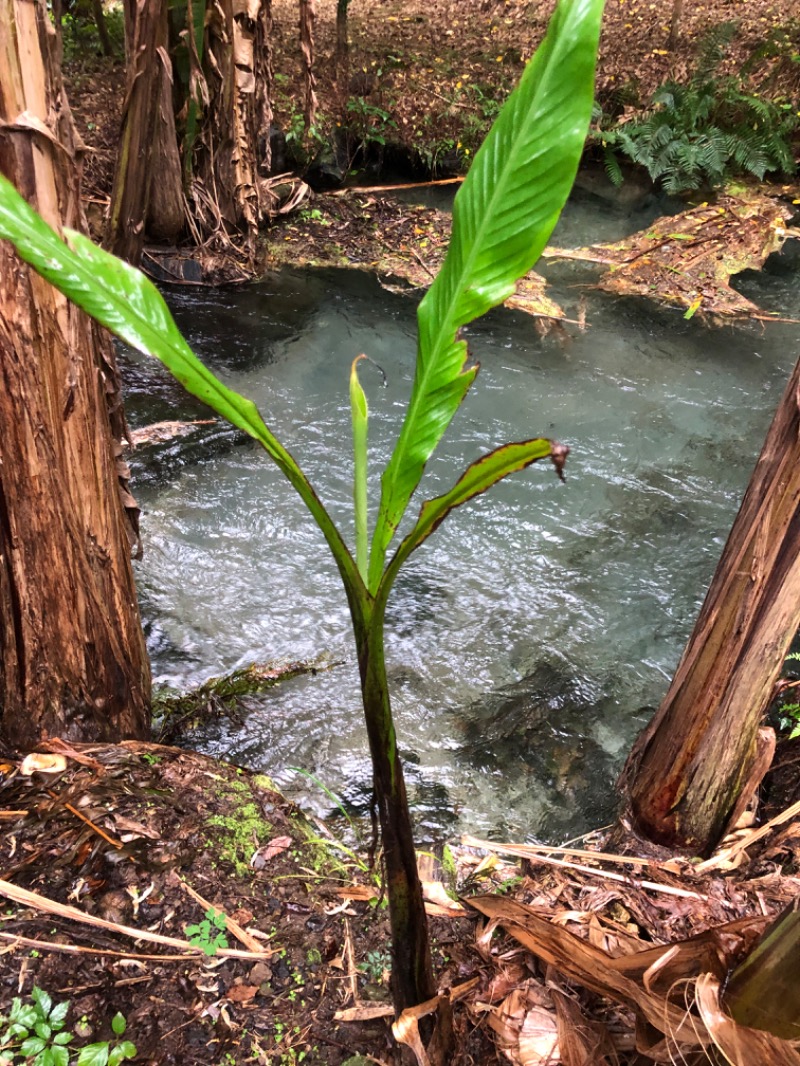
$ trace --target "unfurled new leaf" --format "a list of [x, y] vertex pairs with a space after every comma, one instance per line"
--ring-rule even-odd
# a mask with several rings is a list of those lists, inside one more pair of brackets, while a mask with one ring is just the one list
[[352, 361], [350, 379], [350, 394], [354, 455], [354, 508], [356, 547], [356, 563], [362, 579], [366, 584], [368, 563], [368, 530], [367, 526], [368, 488], [367, 482], [368, 468], [367, 462], [368, 410], [366, 396], [358, 378], [358, 363], [367, 356], [361, 355]]

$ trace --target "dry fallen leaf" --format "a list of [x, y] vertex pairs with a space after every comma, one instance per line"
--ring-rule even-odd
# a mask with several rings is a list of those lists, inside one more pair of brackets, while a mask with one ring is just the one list
[[275, 837], [266, 845], [255, 852], [251, 859], [250, 864], [255, 870], [262, 870], [270, 860], [289, 848], [293, 842], [291, 837], [287, 836]]
[[385, 1017], [390, 1017], [394, 1015], [394, 1010], [391, 1004], [365, 1004], [337, 1011], [334, 1016], [334, 1021], [351, 1022], [367, 1021]]
[[29, 776], [36, 772], [49, 773], [62, 773], [66, 768], [67, 762], [63, 755], [43, 753], [31, 753], [24, 758], [20, 766], [20, 775]]
[[249, 1003], [255, 997], [259, 990], [259, 986], [241, 985], [233, 985], [228, 990], [225, 998], [234, 1003], [243, 1004]]

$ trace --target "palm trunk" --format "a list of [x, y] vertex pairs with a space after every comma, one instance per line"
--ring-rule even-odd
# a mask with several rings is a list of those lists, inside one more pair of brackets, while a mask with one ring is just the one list
[[272, 115], [269, 96], [270, 62], [269, 30], [271, 23], [271, 4], [261, 0], [246, 15], [230, 0], [221, 0], [213, 5], [207, 18], [203, 64], [209, 102], [197, 135], [193, 171], [196, 177], [192, 192], [201, 230], [224, 244], [235, 233], [244, 234], [246, 250], [250, 259], [254, 257], [259, 223], [266, 212], [259, 181], [259, 143], [269, 144], [269, 126]]
[[[0, 243], [0, 622], [0, 728], [7, 741], [28, 748], [47, 735], [87, 741], [147, 736], [149, 725], [150, 676], [132, 576], [128, 530], [120, 494], [117, 444], [112, 437], [111, 424], [119, 437], [125, 430], [114, 351], [106, 334], [17, 259], [9, 244]], [[62, 85], [44, 0], [0, 0], [0, 145], [0, 167], [52, 226], [85, 229], [80, 203], [75, 131]]]
[[800, 366], [799, 362], [784, 393], [694, 630], [668, 692], [653, 722], [639, 738], [623, 773], [634, 827], [654, 842], [703, 854], [712, 851], [750, 788], [758, 758], [759, 725], [772, 699], [788, 647], [800, 625]]

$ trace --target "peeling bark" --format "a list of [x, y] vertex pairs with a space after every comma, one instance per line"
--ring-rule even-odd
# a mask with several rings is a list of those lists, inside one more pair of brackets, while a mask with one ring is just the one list
[[165, 48], [167, 40], [167, 0], [126, 0], [126, 39], [128, 50], [127, 92], [123, 110], [122, 128], [106, 238], [107, 247], [116, 255], [135, 265], [139, 262], [145, 238], [145, 224], [148, 217], [151, 191], [151, 180], [156, 162], [153, 150], [161, 88], [161, 61], [159, 50]]
[[236, 231], [245, 234], [245, 249], [251, 258], [254, 254], [259, 223], [267, 212], [268, 205], [262, 196], [259, 179], [258, 142], [268, 144], [272, 114], [268, 89], [270, 56], [268, 36], [271, 23], [271, 8], [264, 0], [213, 0], [207, 12], [203, 65], [209, 101], [196, 142], [194, 172], [198, 179], [193, 184], [191, 193], [202, 234], [223, 243]]
[[711, 852], [737, 810], [743, 789], [752, 785], [752, 770], [759, 757], [759, 726], [773, 697], [786, 653], [800, 625], [800, 366], [798, 362], [782, 398], [694, 630], [668, 692], [652, 723], [640, 735], [623, 773], [634, 827], [653, 842], [702, 854]]
[[185, 204], [182, 185], [182, 170], [176, 130], [173, 96], [172, 64], [165, 48], [159, 48], [157, 77], [159, 83], [157, 108], [154, 117], [154, 140], [153, 144], [146, 231], [149, 236], [158, 241], [174, 242], [184, 228]]
[[253, 261], [259, 223], [270, 215], [273, 199], [261, 185], [269, 170], [269, 149], [272, 109], [271, 0], [196, 0], [172, 6], [172, 36], [171, 40], [166, 0], [126, 0], [126, 34], [133, 43], [129, 53], [128, 90], [107, 241], [112, 251], [134, 263], [138, 261], [146, 234], [158, 240], [174, 240], [185, 227], [197, 244], [214, 251], [237, 252], [232, 239], [243, 233], [245, 255]]
[[[113, 347], [106, 334], [18, 259], [8, 243], [0, 243], [0, 628], [0, 732], [17, 747], [30, 747], [47, 734], [85, 741], [147, 736], [149, 725], [150, 677], [133, 580], [125, 515], [117, 475], [126, 475], [118, 443], [126, 433]], [[85, 229], [79, 195], [80, 145], [61, 83], [51, 25], [43, 0], [0, 0], [0, 120], [0, 167], [51, 225]]]
[[316, 79], [314, 71], [314, 53], [315, 21], [316, 17], [315, 0], [300, 0], [300, 44], [303, 61], [304, 85], [304, 120], [306, 132], [315, 122], [318, 103], [316, 93]]

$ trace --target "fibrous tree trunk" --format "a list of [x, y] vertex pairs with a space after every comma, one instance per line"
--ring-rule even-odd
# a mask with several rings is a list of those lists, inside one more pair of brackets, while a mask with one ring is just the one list
[[637, 741], [623, 774], [633, 827], [653, 842], [702, 854], [711, 851], [741, 807], [759, 761], [759, 728], [770, 702], [789, 646], [800, 625], [800, 366], [798, 362], [782, 398], [694, 630], [666, 696], [653, 721]]
[[[0, 729], [8, 742], [27, 748], [49, 734], [75, 740], [111, 740], [148, 735], [150, 676], [131, 569], [129, 532], [121, 492], [126, 471], [119, 461], [119, 442], [125, 431], [114, 352], [107, 335], [16, 258], [9, 245], [0, 241]], [[0, 168], [53, 227], [84, 228], [79, 192], [80, 146], [61, 83], [52, 27], [44, 0], [0, 0]]]
[[270, 199], [262, 193], [261, 182], [268, 170], [271, 110], [271, 0], [189, 0], [167, 4], [167, 0], [127, 0], [126, 35], [129, 41], [128, 90], [107, 242], [112, 251], [133, 263], [138, 260], [146, 235], [157, 240], [174, 240], [185, 227], [197, 242], [222, 251], [232, 251], [232, 237], [243, 233], [245, 253], [252, 259], [259, 222], [269, 213]]
[[271, 6], [264, 0], [217, 0], [208, 8], [203, 62], [208, 102], [196, 141], [191, 196], [204, 234], [225, 238], [237, 231], [244, 234], [246, 251], [253, 255], [259, 223], [266, 210], [260, 186], [259, 144], [268, 145], [272, 115], [268, 87], [270, 76], [269, 28], [271, 24]]
[[[174, 169], [164, 168], [154, 149], [159, 142], [159, 113], [162, 94], [168, 29], [167, 16], [167, 0], [126, 0], [126, 39], [128, 51], [127, 87], [119, 149], [105, 243], [113, 253], [137, 266], [141, 256], [154, 181], [163, 186], [176, 179]], [[178, 167], [176, 196], [180, 197], [180, 167]]]
[[316, 12], [315, 7], [315, 0], [300, 0], [300, 19], [299, 23], [301, 52], [303, 60], [304, 90], [304, 123], [307, 132], [314, 124], [318, 105], [316, 93], [316, 79], [314, 69], [315, 29]]
[[[177, 140], [175, 114], [173, 102], [173, 80], [172, 67], [166, 47], [158, 50], [157, 76], [159, 83], [155, 116], [150, 174], [149, 196], [145, 230], [155, 240], [174, 241], [184, 227], [185, 201], [183, 193], [181, 159]], [[168, 35], [164, 24], [164, 45]]]

